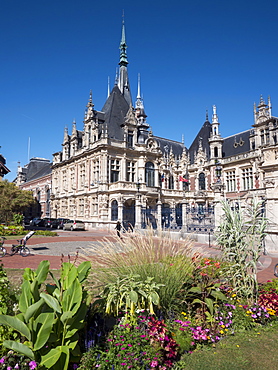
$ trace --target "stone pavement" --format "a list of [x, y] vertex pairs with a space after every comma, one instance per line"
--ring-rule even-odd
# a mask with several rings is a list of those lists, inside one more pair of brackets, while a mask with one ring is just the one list
[[[114, 231], [109, 233], [107, 230], [96, 230], [92, 232], [88, 231], [83, 232], [79, 231], [68, 232], [64, 231], [58, 231], [58, 237], [40, 237], [35, 235], [30, 239], [28, 240], [27, 245], [32, 253], [28, 257], [23, 257], [20, 255], [9, 255], [11, 245], [17, 243], [17, 240], [5, 240], [5, 246], [8, 252], [6, 255], [1, 261], [6, 268], [23, 268], [28, 267], [34, 269], [38, 266], [39, 262], [46, 259], [50, 261], [50, 269], [59, 269], [62, 261], [74, 260], [77, 252], [83, 252], [84, 248], [89, 250], [90, 245], [102, 246], [101, 242], [104, 238], [113, 241], [118, 242]], [[278, 252], [277, 254], [263, 255], [260, 258], [258, 268], [258, 282], [265, 282], [274, 278], [274, 267], [277, 262], [278, 264]], [[215, 257], [219, 254], [219, 250], [213, 247], [209, 247], [207, 244], [195, 243], [194, 248], [203, 255], [209, 257]]]

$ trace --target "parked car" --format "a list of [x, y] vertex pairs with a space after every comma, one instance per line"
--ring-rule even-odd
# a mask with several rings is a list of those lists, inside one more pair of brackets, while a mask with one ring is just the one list
[[59, 223], [57, 219], [53, 218], [44, 218], [43, 221], [44, 225], [42, 226], [49, 228], [47, 227], [52, 228], [57, 228], [57, 227]]
[[63, 230], [71, 230], [69, 231], [78, 230], [85, 230], [85, 225], [83, 221], [73, 220], [69, 220], [63, 224]]
[[67, 218], [58, 218], [57, 220], [58, 222], [57, 229], [63, 229], [64, 224], [69, 221], [71, 220]]
[[44, 222], [41, 218], [37, 217], [33, 218], [30, 222], [30, 226], [44, 226]]

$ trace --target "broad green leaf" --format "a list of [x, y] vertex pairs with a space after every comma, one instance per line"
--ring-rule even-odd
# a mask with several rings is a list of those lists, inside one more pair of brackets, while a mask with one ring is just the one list
[[60, 290], [60, 284], [59, 280], [55, 277], [51, 271], [49, 271], [49, 275], [50, 274], [58, 289]]
[[78, 275], [78, 279], [80, 283], [84, 282], [85, 278], [86, 279], [91, 268], [91, 264], [90, 261], [84, 261], [77, 267]]
[[22, 291], [19, 300], [19, 310], [24, 313], [25, 313], [27, 309], [30, 305], [34, 303], [32, 293], [31, 295], [30, 282], [26, 280], [25, 280], [22, 285]]
[[67, 338], [71, 338], [70, 339], [71, 342], [74, 338], [73, 337], [73, 335], [77, 333], [78, 329], [76, 329], [78, 328], [67, 331], [66, 335], [65, 336], [66, 340]]
[[45, 355], [41, 357], [40, 367], [41, 365], [41, 367], [45, 366], [48, 370], [49, 369], [57, 363], [61, 355], [61, 351], [57, 348], [52, 349]]
[[40, 313], [40, 309], [44, 302], [43, 298], [42, 300], [41, 298], [40, 300], [28, 307], [24, 316], [25, 320], [25, 322], [28, 322], [31, 317], [34, 316], [36, 318], [38, 313]]
[[35, 321], [35, 324], [38, 331], [37, 331], [35, 340], [34, 347], [33, 346], [34, 351], [38, 350], [44, 346], [48, 339], [50, 335], [54, 321], [54, 313], [41, 313]]
[[30, 331], [25, 323], [20, 320], [16, 317], [14, 315], [14, 317], [6, 315], [0, 315], [0, 324], [5, 325], [7, 325], [11, 327], [20, 333], [29, 340], [31, 339], [31, 335]]
[[160, 301], [160, 300], [159, 296], [157, 292], [153, 292], [150, 294], [153, 304], [158, 305]]
[[18, 342], [7, 340], [6, 339], [3, 343], [4, 346], [18, 353], [20, 353], [24, 355], [33, 360], [34, 358], [34, 354], [32, 350], [27, 346], [24, 344]]
[[227, 299], [227, 297], [220, 291], [214, 291], [212, 292], [211, 293], [211, 294], [213, 297], [222, 301], [226, 301]]
[[61, 273], [61, 283], [64, 290], [68, 289], [71, 285], [75, 279], [78, 275], [77, 269], [72, 263], [66, 262], [62, 264]]
[[212, 315], [214, 310], [213, 307], [213, 303], [212, 299], [208, 298], [205, 298], [205, 301], [207, 306], [209, 310], [211, 315]]
[[60, 319], [63, 324], [66, 324], [64, 323], [73, 317], [73, 313], [70, 311], [66, 311], [68, 312], [64, 312], [61, 316]]
[[72, 311], [73, 315], [78, 309], [82, 301], [82, 289], [81, 285], [77, 279], [75, 279], [68, 289], [64, 292], [62, 300], [62, 305], [63, 311]]
[[197, 303], [202, 304], [204, 304], [204, 302], [199, 299], [194, 299], [192, 303], [193, 304]]
[[46, 280], [49, 270], [50, 262], [47, 260], [43, 260], [45, 261], [41, 261], [36, 271], [37, 280], [39, 285], [40, 285]]
[[200, 287], [192, 287], [191, 290], [190, 288], [188, 292], [196, 293], [201, 294], [202, 291]]
[[55, 298], [50, 295], [45, 293], [41, 293], [40, 296], [46, 303], [46, 304], [56, 312], [61, 313], [61, 307], [59, 301]]
[[136, 291], [130, 291], [129, 293], [129, 297], [132, 302], [137, 303], [138, 301], [138, 295]]

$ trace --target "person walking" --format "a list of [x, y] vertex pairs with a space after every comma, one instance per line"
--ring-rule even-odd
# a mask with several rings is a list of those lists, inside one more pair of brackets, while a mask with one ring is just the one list
[[117, 231], [117, 235], [120, 239], [121, 237], [120, 233], [121, 229], [122, 225], [121, 227], [121, 222], [119, 221], [118, 220], [115, 228]]

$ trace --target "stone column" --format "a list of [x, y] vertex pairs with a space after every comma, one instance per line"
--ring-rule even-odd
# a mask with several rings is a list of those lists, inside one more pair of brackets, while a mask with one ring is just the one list
[[141, 229], [142, 222], [141, 217], [141, 210], [142, 206], [141, 201], [141, 195], [139, 194], [136, 195], [135, 206], [135, 228], [137, 229]]
[[157, 225], [158, 229], [161, 229], [162, 227], [162, 204], [161, 200], [158, 200], [157, 205]]
[[123, 220], [123, 200], [121, 197], [118, 201], [118, 219], [121, 223]]
[[182, 204], [182, 230], [185, 232], [187, 232], [187, 224], [186, 209], [186, 201], [187, 200], [183, 199]]
[[215, 229], [220, 225], [222, 218], [222, 217], [224, 213], [222, 209], [221, 201], [224, 200], [224, 193], [223, 195], [224, 186], [220, 181], [219, 183], [215, 183], [211, 185], [211, 189], [213, 190], [214, 194], [214, 207], [215, 225]]

